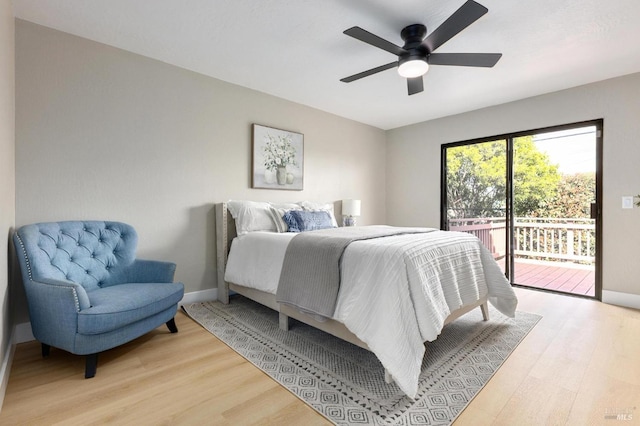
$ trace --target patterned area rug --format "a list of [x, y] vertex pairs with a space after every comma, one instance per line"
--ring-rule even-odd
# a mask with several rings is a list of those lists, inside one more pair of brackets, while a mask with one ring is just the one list
[[292, 319], [290, 331], [286, 332], [278, 328], [278, 313], [241, 296], [233, 296], [229, 305], [213, 302], [196, 303], [183, 306], [188, 315], [229, 346], [331, 421], [339, 425], [363, 424], [368, 425], [449, 425], [488, 381], [519, 343], [542, 317], [518, 311], [515, 319], [507, 318], [494, 309], [490, 310], [491, 320], [485, 323], [478, 308], [446, 326], [436, 341], [428, 344], [420, 378], [419, 393], [415, 401], [405, 396], [396, 385], [384, 383], [384, 369], [372, 353]]

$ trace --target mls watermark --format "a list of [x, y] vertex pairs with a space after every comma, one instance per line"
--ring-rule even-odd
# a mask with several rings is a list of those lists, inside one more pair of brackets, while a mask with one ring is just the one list
[[636, 407], [630, 408], [609, 408], [605, 409], [604, 418], [606, 420], [631, 421], [634, 419], [634, 414]]

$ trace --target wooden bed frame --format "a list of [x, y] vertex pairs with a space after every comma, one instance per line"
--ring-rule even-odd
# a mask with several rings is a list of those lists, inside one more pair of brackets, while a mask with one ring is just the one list
[[[225, 270], [232, 239], [237, 236], [235, 222], [228, 210], [226, 203], [215, 203], [217, 264], [218, 300], [225, 304], [229, 304], [229, 292], [233, 291], [279, 312], [279, 327], [284, 330], [289, 330], [289, 318], [293, 318], [328, 333], [368, 350], [367, 345], [341, 323], [331, 319], [321, 322], [287, 305], [277, 303], [275, 295], [258, 290], [224, 281]], [[451, 313], [445, 320], [445, 325], [476, 308], [480, 307], [485, 321], [489, 320], [489, 314], [486, 296], [473, 304], [463, 307]]]

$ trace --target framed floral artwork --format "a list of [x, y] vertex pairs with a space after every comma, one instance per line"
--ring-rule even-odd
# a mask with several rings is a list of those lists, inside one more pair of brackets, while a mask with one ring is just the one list
[[292, 190], [302, 190], [304, 169], [303, 134], [269, 127], [256, 124], [253, 124], [252, 135], [252, 188]]

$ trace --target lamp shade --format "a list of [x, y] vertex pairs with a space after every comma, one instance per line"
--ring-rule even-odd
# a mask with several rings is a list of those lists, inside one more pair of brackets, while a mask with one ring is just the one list
[[361, 200], [346, 199], [348, 200], [342, 200], [342, 214], [346, 216], [360, 216], [361, 212]]

